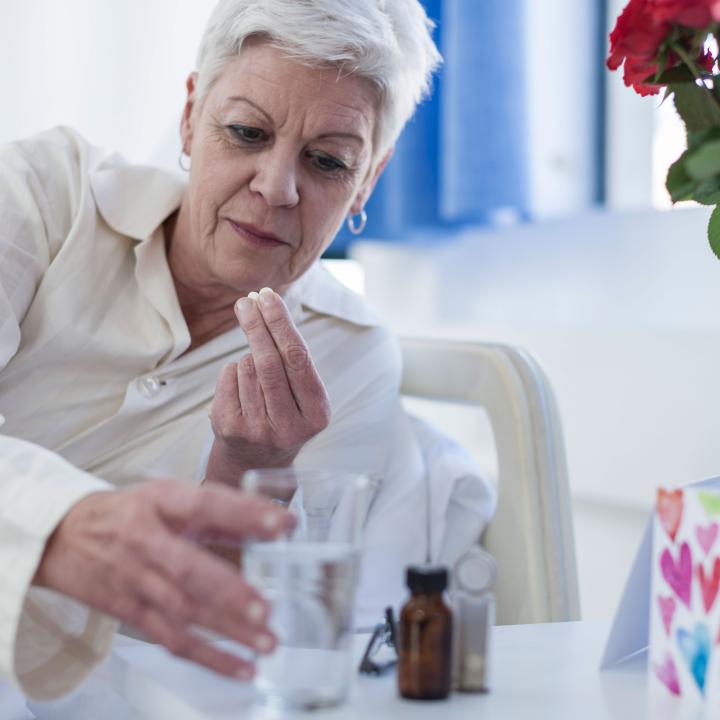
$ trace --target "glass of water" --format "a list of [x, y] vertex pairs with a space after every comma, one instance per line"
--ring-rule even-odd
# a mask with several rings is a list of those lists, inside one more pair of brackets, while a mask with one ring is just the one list
[[243, 571], [247, 580], [256, 586], [272, 605], [270, 624], [279, 641], [276, 649], [271, 655], [258, 658], [255, 684], [267, 704], [284, 709], [308, 709], [338, 705], [347, 699], [353, 671], [351, 650], [355, 596], [358, 579], [363, 525], [372, 494], [371, 484], [366, 476], [326, 471], [303, 471], [290, 468], [251, 470], [242, 477], [242, 490], [266, 496], [287, 507], [297, 517], [297, 525], [290, 537], [268, 542], [248, 542], [243, 549]]

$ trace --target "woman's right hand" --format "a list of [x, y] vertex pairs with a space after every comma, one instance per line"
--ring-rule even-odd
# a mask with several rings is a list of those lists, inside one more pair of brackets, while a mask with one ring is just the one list
[[305, 443], [327, 427], [331, 417], [330, 399], [314, 363], [307, 344], [298, 330], [281, 296], [267, 288], [262, 288], [255, 301], [248, 296], [239, 299], [235, 307], [238, 321], [248, 340], [250, 351], [237, 362], [226, 365], [220, 374], [210, 414], [211, 423], [215, 438], [209, 457], [205, 475], [207, 483], [223, 483], [234, 487], [244, 471], [253, 468], [289, 467]]
[[59, 524], [47, 544], [33, 583], [63, 593], [137, 628], [150, 639], [167, 647], [173, 654], [194, 661], [224, 675], [245, 679], [253, 677], [254, 665], [209, 644], [193, 631], [194, 626], [207, 628], [262, 653], [270, 652], [277, 643], [268, 626], [269, 606], [259, 593], [241, 577], [240, 572], [202, 547], [199, 542], [239, 541], [247, 537], [269, 539], [292, 530], [294, 517], [268, 500], [217, 486], [194, 487], [174, 480], [153, 480], [130, 490], [94, 493], [75, 504]]

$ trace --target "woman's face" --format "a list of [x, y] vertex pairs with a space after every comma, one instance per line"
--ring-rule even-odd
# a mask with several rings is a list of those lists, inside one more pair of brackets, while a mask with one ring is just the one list
[[281, 290], [305, 271], [318, 258], [331, 241], [348, 212], [359, 212], [385, 163], [373, 165], [372, 139], [376, 116], [376, 94], [367, 80], [351, 77], [338, 78], [337, 70], [311, 69], [296, 63], [265, 43], [247, 43], [240, 55], [229, 63], [208, 94], [202, 107], [195, 107], [195, 76], [188, 78], [188, 98], [182, 124], [183, 149], [191, 156], [189, 187], [178, 222], [184, 226], [177, 235], [196, 281], [226, 288], [234, 296], [266, 286]]

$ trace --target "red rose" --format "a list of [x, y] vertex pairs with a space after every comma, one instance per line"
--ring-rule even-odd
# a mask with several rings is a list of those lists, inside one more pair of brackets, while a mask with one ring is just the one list
[[614, 28], [610, 35], [610, 51], [607, 61], [608, 69], [615, 70], [625, 62], [624, 79], [626, 85], [631, 85], [642, 95], [658, 93], [659, 87], [642, 82], [657, 71], [657, 57], [659, 49], [671, 30], [670, 24], [656, 20], [651, 14], [649, 8], [650, 0], [631, 0], [618, 18]]
[[710, 0], [709, 7], [710, 5], [710, 12], [712, 17], [716, 22], [720, 22], [720, 0]]
[[648, 0], [648, 11], [651, 17], [658, 23], [667, 22], [691, 28], [705, 28], [712, 22], [711, 7], [718, 5], [717, 0]]
[[712, 73], [715, 62], [715, 59], [709, 50], [705, 52], [701, 52], [697, 60], [697, 65], [709, 73]]
[[610, 54], [607, 61], [608, 67], [612, 70], [617, 69], [626, 57], [631, 57], [648, 60], [655, 58], [660, 46], [671, 30], [669, 23], [657, 21], [649, 12], [649, 4], [652, 0], [630, 0], [619, 17], [613, 30], [610, 34]]
[[626, 86], [632, 86], [635, 91], [642, 96], [653, 95], [657, 94], [660, 90], [660, 86], [647, 83], [647, 78], [655, 74], [658, 67], [657, 63], [640, 60], [633, 58], [627, 58], [624, 67], [624, 81]]

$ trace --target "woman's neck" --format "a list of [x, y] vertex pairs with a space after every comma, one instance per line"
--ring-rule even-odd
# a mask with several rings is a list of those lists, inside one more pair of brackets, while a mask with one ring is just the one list
[[165, 247], [169, 266], [181, 310], [190, 334], [191, 342], [187, 352], [206, 343], [216, 337], [238, 325], [234, 312], [234, 303], [240, 295], [235, 291], [209, 284], [204, 284], [195, 277], [197, 266], [183, 252], [184, 243], [176, 241], [176, 233], [182, 232], [182, 221], [178, 223], [179, 216], [182, 211], [182, 207], [164, 222]]

